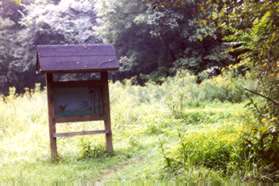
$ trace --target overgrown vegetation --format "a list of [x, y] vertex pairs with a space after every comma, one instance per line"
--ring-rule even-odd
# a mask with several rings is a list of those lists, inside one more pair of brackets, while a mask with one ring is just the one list
[[[0, 169], [0, 182], [28, 182], [35, 176], [34, 182], [57, 183], [68, 181], [78, 181], [95, 182], [100, 174], [100, 179], [134, 181], [133, 177], [145, 180], [180, 183], [225, 183], [238, 184], [242, 181], [279, 181], [279, 63], [279, 4], [276, 0], [256, 1], [232, 0], [195, 0], [191, 1], [177, 0], [170, 1], [158, 0], [35, 0], [6, 0], [0, 2], [0, 92], [10, 94], [0, 98]], [[114, 138], [116, 149], [114, 156], [109, 156], [104, 150], [102, 139], [81, 138], [58, 141], [61, 152], [61, 161], [54, 165], [49, 163], [47, 151], [48, 147], [46, 105], [45, 92], [40, 90], [43, 86], [38, 86], [33, 90], [36, 82], [42, 82], [42, 77], [35, 74], [35, 44], [92, 43], [111, 43], [115, 45], [121, 66], [121, 71], [113, 75], [114, 80], [122, 80], [111, 84], [112, 91], [111, 95]], [[91, 125], [86, 127], [81, 124], [61, 126], [58, 130], [82, 129], [96, 127]], [[112, 167], [120, 173], [105, 173]], [[132, 161], [139, 169], [124, 163]]]
[[[2, 160], [0, 166], [0, 182], [7, 183], [28, 183], [32, 182], [59, 183], [71, 182], [80, 183], [93, 183], [97, 181], [112, 183], [135, 183], [135, 176], [140, 184], [147, 180], [164, 183], [179, 182], [205, 183], [209, 182], [224, 183], [238, 183], [244, 179], [264, 178], [261, 173], [256, 171], [250, 155], [257, 155], [257, 151], [247, 151], [245, 137], [252, 127], [256, 127], [256, 120], [251, 112], [243, 107], [250, 101], [233, 92], [241, 91], [240, 84], [250, 88], [256, 85], [244, 77], [235, 80], [229, 73], [222, 78], [218, 77], [205, 81], [198, 86], [195, 82], [195, 77], [187, 72], [180, 72], [177, 76], [165, 79], [163, 84], [159, 86], [150, 81], [144, 87], [132, 85], [130, 81], [111, 83], [111, 96], [113, 128], [115, 151], [114, 155], [108, 156], [104, 150], [104, 137], [85, 137], [57, 140], [61, 159], [57, 164], [50, 163], [49, 156], [46, 102], [45, 94], [38, 89], [22, 95], [16, 95], [11, 89], [10, 96], [1, 98], [0, 107], [1, 114], [0, 119], [1, 126], [0, 133], [1, 142], [0, 156]], [[81, 130], [104, 127], [102, 123], [89, 122], [88, 124], [80, 123], [76, 124], [59, 126], [58, 131]], [[222, 99], [230, 91], [233, 103]], [[107, 173], [111, 169], [118, 171]], [[178, 108], [173, 106], [182, 103]], [[234, 86], [226, 86], [232, 82]], [[203, 95], [202, 90], [208, 94]], [[178, 100], [174, 100], [177, 96]]]

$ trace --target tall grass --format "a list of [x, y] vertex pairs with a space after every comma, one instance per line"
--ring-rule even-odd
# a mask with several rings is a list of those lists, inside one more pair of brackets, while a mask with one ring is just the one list
[[[132, 181], [136, 177], [143, 181], [148, 180], [162, 181], [168, 179], [170, 175], [169, 168], [171, 168], [177, 177], [177, 181], [201, 182], [210, 181], [223, 183], [229, 180], [226, 173], [236, 169], [238, 140], [247, 121], [251, 114], [243, 108], [244, 94], [240, 86], [254, 86], [254, 83], [244, 78], [234, 79], [230, 74], [204, 81], [200, 84], [195, 83], [195, 77], [186, 72], [180, 72], [176, 77], [166, 78], [162, 85], [157, 85], [152, 82], [148, 82], [145, 87], [132, 85], [130, 81], [111, 83], [110, 87], [112, 124], [115, 152], [113, 156], [108, 156], [104, 151], [104, 136], [77, 137], [70, 139], [58, 139], [58, 149], [61, 159], [56, 165], [49, 161], [49, 145], [46, 96], [46, 92], [38, 89], [31, 90], [22, 95], [16, 95], [12, 88], [9, 96], [0, 98], [0, 183], [5, 182], [40, 183], [52, 184], [65, 182], [92, 183], [103, 177], [108, 181]], [[98, 129], [103, 128], [103, 122], [80, 123], [59, 125], [57, 131], [63, 131]], [[171, 161], [168, 169], [165, 164], [166, 156]], [[167, 154], [161, 154], [161, 142]], [[130, 165], [124, 162], [134, 162]], [[118, 170], [111, 173], [111, 169]], [[106, 170], [110, 173], [106, 177]]]

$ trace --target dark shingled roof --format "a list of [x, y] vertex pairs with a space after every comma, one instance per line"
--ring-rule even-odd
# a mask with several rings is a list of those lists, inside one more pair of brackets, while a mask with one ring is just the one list
[[112, 45], [100, 44], [91, 44], [87, 45], [37, 45], [37, 70], [41, 72], [84, 72], [105, 71], [116, 70], [119, 68], [119, 64], [117, 60], [114, 47]]

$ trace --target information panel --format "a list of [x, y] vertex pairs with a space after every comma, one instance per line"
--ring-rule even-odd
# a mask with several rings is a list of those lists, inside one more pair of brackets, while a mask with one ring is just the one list
[[103, 115], [103, 112], [102, 91], [101, 87], [93, 87], [95, 88], [87, 87], [55, 87], [54, 90], [54, 108], [55, 116], [58, 117], [62, 117], [67, 118], [65, 117], [86, 116], [94, 116], [99, 117]]

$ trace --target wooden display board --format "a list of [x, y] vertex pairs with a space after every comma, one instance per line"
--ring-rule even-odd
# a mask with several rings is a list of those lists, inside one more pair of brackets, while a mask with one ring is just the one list
[[[108, 71], [116, 70], [120, 67], [116, 58], [115, 51], [112, 45], [98, 44], [93, 44], [89, 45], [41, 45], [37, 47], [37, 68], [39, 72], [45, 73], [47, 87], [48, 107], [49, 129], [51, 157], [54, 161], [58, 157], [57, 148], [57, 137], [70, 137], [78, 135], [105, 134], [106, 140], [106, 149], [109, 153], [113, 151], [110, 112], [108, 77]], [[104, 130], [86, 131], [59, 133], [56, 132], [56, 125], [62, 123], [88, 121], [96, 121], [99, 120], [104, 120]], [[96, 80], [66, 81], [54, 81], [53, 74], [62, 73], [83, 73], [86, 72], [100, 73], [100, 78]]]
[[[56, 137], [70, 137], [80, 135], [100, 134], [104, 133], [106, 136], [106, 148], [108, 152], [113, 152], [112, 139], [111, 125], [110, 114], [109, 97], [108, 80], [108, 72], [101, 72], [101, 80], [75, 81], [57, 82], [53, 81], [53, 77], [52, 74], [46, 73], [47, 85], [48, 103], [49, 113], [49, 127], [50, 139], [51, 155], [52, 159], [57, 159], [57, 148]], [[90, 121], [96, 121], [99, 120], [103, 120], [104, 122], [105, 130], [89, 131], [72, 132], [64, 133], [56, 133], [56, 124], [59, 123], [71, 122]]]
[[53, 99], [54, 105], [54, 113], [56, 118], [60, 118], [60, 120], [64, 120], [69, 122], [72, 121], [76, 121], [81, 120], [85, 117], [91, 117], [97, 119], [102, 119], [104, 114], [104, 102], [103, 104], [104, 87], [99, 85], [99, 86], [90, 85], [90, 81], [88, 86], [81, 86], [77, 84], [76, 86], [69, 86], [67, 83], [64, 85], [56, 87], [53, 87], [54, 101]]

